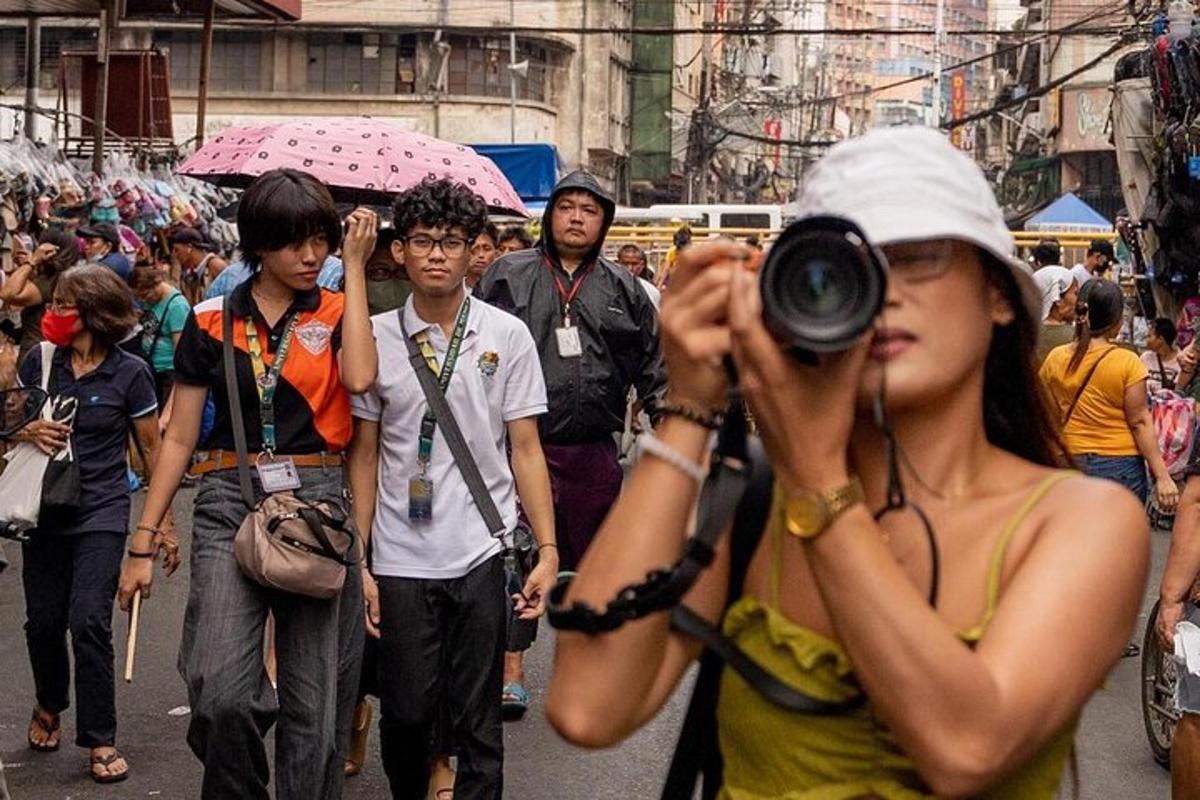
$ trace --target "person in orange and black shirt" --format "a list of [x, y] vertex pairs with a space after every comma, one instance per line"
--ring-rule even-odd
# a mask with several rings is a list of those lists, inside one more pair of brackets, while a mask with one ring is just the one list
[[[224, 313], [233, 315], [234, 362], [251, 460], [265, 451], [294, 463], [300, 486], [293, 491], [301, 500], [337, 504], [344, 498], [343, 454], [353, 430], [347, 392], [364, 392], [376, 378], [377, 357], [369, 320], [364, 266], [374, 247], [378, 226], [375, 213], [357, 209], [346, 221], [344, 295], [319, 289], [315, 281], [328, 254], [342, 242], [343, 227], [327, 188], [307, 173], [280, 169], [260, 176], [246, 191], [239, 205], [238, 226], [245, 259], [254, 274], [227, 299], [201, 302], [187, 322], [176, 351], [176, 397], [165, 443], [120, 582], [119, 598], [124, 608], [138, 589], [146, 597], [151, 587], [150, 563], [160, 523], [187, 468], [197, 442], [207, 391], [212, 388], [217, 418], [207, 443], [213, 455], [192, 471], [202, 474], [195, 503], [191, 584], [179, 661], [193, 710], [187, 740], [204, 765], [202, 798], [266, 797], [269, 777], [267, 754], [260, 733], [278, 718], [275, 787], [278, 800], [333, 800], [341, 796], [344, 760], [357, 691], [364, 634], [360, 570], [349, 568], [343, 589], [333, 600], [321, 600], [265, 589], [242, 574], [233, 555], [233, 541], [246, 513], [240, 494], [229, 400], [223, 369]], [[270, 687], [263, 662], [264, 624], [273, 613], [278, 664], [278, 694]], [[260, 480], [255, 481], [256, 500], [264, 496]]]

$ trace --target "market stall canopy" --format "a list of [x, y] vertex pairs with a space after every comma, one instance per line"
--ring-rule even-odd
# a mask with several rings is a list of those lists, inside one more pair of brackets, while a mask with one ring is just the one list
[[544, 209], [558, 180], [559, 166], [558, 154], [554, 145], [542, 143], [527, 143], [523, 144], [474, 144], [469, 146], [481, 155], [490, 159], [502, 172], [531, 212], [537, 213]]
[[[0, 16], [99, 16], [103, 4], [98, 0], [0, 0]], [[217, 15], [235, 17], [280, 20], [296, 20], [300, 18], [302, 0], [216, 0]], [[125, 0], [125, 17], [157, 15], [186, 16], [203, 16], [206, 0]]]
[[493, 212], [529, 216], [526, 207], [507, 178], [491, 160], [468, 147], [407, 130], [387, 121], [364, 117], [342, 118], [334, 117], [313, 120], [291, 120], [274, 124], [235, 127], [224, 130], [197, 151], [177, 171], [224, 187], [245, 188], [258, 176], [273, 169], [290, 168], [310, 173], [330, 187], [336, 201], [371, 204], [389, 204], [391, 197], [429, 178], [446, 178], [471, 188]]
[[1074, 194], [1068, 192], [1031, 217], [1024, 225], [1025, 231], [1065, 231], [1088, 232], [1111, 232], [1114, 224]]

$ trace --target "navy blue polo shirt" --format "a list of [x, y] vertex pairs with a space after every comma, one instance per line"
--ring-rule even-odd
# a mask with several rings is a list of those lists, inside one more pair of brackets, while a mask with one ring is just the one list
[[[55, 349], [49, 386], [49, 394], [78, 398], [78, 408], [71, 438], [80, 470], [81, 488], [81, 510], [72, 527], [53, 531], [57, 534], [98, 531], [127, 532], [130, 512], [130, 494], [127, 478], [126, 446], [132, 421], [158, 411], [153, 378], [145, 361], [117, 347], [111, 348], [105, 359], [91, 372], [76, 380], [70, 365], [70, 351], [69, 347]], [[21, 385], [38, 386], [41, 380], [41, 347], [34, 347], [22, 361], [18, 372]]]

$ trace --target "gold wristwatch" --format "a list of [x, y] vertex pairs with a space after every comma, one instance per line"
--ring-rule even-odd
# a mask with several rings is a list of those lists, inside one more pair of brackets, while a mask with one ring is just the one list
[[861, 481], [854, 476], [845, 486], [822, 492], [807, 490], [790, 491], [786, 495], [784, 510], [787, 530], [791, 534], [802, 539], [812, 539], [824, 532], [844, 512], [866, 499]]

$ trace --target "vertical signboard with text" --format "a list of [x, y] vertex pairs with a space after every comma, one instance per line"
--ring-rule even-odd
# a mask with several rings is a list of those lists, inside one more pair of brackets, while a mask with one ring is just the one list
[[[967, 115], [967, 96], [966, 75], [961, 69], [952, 73], [950, 82], [951, 86], [950, 110], [952, 120], [958, 120]], [[951, 135], [951, 141], [954, 146], [963, 150], [971, 149], [969, 139], [966, 135], [965, 125], [952, 128]]]

